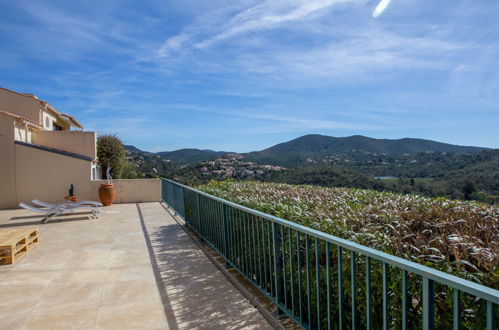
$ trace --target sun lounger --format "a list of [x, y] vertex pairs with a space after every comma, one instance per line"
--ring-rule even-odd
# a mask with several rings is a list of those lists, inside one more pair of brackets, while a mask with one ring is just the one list
[[61, 207], [72, 206], [70, 207], [79, 206], [80, 206], [102, 207], [102, 204], [98, 202], [92, 201], [82, 201], [76, 202], [64, 201], [60, 203], [56, 204], [47, 203], [36, 199], [35, 199], [31, 201], [39, 206], [48, 207]]
[[63, 207], [59, 206], [42, 208], [35, 207], [21, 202], [19, 206], [30, 211], [45, 214], [45, 218], [42, 221], [42, 223], [45, 223], [52, 218], [58, 215], [66, 213], [70, 213], [76, 210], [83, 209], [91, 211], [94, 218], [98, 218], [99, 209], [97, 207], [93, 207], [88, 205], [84, 205], [72, 206], [68, 205]]
[[89, 202], [95, 204], [93, 205], [86, 205], [81, 202], [77, 203], [73, 202], [69, 202], [65, 201], [58, 204], [53, 204], [47, 203], [36, 199], [31, 201], [33, 202], [33, 203], [43, 207], [52, 208], [59, 208], [72, 211], [78, 209], [86, 209], [91, 210], [94, 216], [100, 212], [99, 208], [98, 207], [103, 205], [99, 203], [91, 201], [83, 201], [85, 202]]
[[84, 200], [76, 202], [66, 201], [65, 202], [70, 205], [87, 205], [97, 207], [101, 207], [103, 206], [102, 203], [94, 201]]
[[51, 218], [55, 216], [60, 214], [62, 210], [59, 208], [40, 208], [29, 205], [22, 202], [18, 205], [25, 209], [29, 210], [33, 212], [42, 213], [46, 215], [44, 219], [43, 218], [42, 223], [44, 223]]
[[33, 203], [43, 207], [52, 208], [59, 208], [65, 210], [71, 211], [79, 209], [84, 209], [91, 210], [94, 215], [100, 213], [98, 206], [86, 205], [75, 204], [73, 203], [69, 204], [64, 202], [59, 204], [52, 204], [37, 200], [33, 200]]

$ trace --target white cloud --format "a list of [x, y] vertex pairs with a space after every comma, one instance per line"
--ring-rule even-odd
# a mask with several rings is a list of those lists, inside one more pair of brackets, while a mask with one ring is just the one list
[[464, 80], [466, 75], [470, 72], [470, 67], [465, 64], [461, 64], [454, 68], [452, 72], [451, 79], [451, 83], [457, 85], [458, 85]]
[[210, 46], [214, 43], [220, 41], [242, 34], [254, 31], [262, 31], [278, 27], [283, 24], [289, 23], [303, 19], [315, 12], [327, 9], [338, 4], [351, 2], [354, 0], [310, 0], [304, 1], [300, 0], [290, 1], [282, 1], [270, 0], [263, 3], [245, 10], [232, 18], [229, 23], [224, 26], [221, 32], [211, 38], [199, 42], [194, 45], [197, 48], [205, 48]]
[[[245, 75], [245, 83], [252, 80], [262, 82], [261, 78], [265, 77], [264, 84], [284, 88], [310, 84], [349, 83], [379, 78], [375, 75], [397, 69], [404, 70], [426, 69], [433, 70], [447, 70], [455, 64], [450, 59], [453, 54], [469, 46], [454, 40], [441, 31], [429, 28], [424, 32], [412, 30], [414, 25], [404, 24], [399, 30], [392, 27], [372, 26], [365, 15], [370, 8], [366, 1], [342, 0], [316, 0], [312, 1], [298, 0], [290, 1], [272, 0], [212, 18], [209, 13], [195, 19], [178, 34], [166, 40], [156, 53], [159, 65], [174, 70], [191, 70], [197, 74], [229, 74], [233, 77]], [[359, 14], [350, 22], [341, 15], [336, 16], [331, 7]], [[374, 12], [380, 15], [390, 1], [382, 1]], [[276, 29], [280, 31], [265, 33]]]
[[249, 76], [261, 81], [261, 77], [266, 77], [264, 83], [268, 85], [279, 86], [284, 89], [299, 86], [314, 86], [328, 84], [346, 84], [373, 79], [380, 81], [384, 78], [383, 73], [399, 70], [409, 71], [422, 69], [435, 70], [447, 69], [453, 66], [451, 59], [454, 53], [468, 46], [450, 41], [442, 40], [435, 36], [415, 37], [400, 35], [394, 32], [373, 28], [352, 32], [347, 40], [331, 40], [326, 43], [305, 49], [300, 48], [270, 49], [261, 49], [257, 52], [242, 52], [230, 63], [224, 63], [220, 70], [250, 74]]
[[[380, 117], [366, 115], [364, 112], [360, 115], [364, 118], [369, 117], [371, 121], [368, 125], [357, 120], [358, 114], [340, 115], [343, 117], [350, 117], [350, 120], [333, 120], [314, 115], [311, 113], [304, 115], [302, 109], [293, 109], [283, 105], [278, 105], [232, 109], [203, 106], [188, 104], [172, 104], [166, 106], [170, 108], [187, 110], [197, 112], [207, 113], [220, 116], [222, 121], [221, 125], [224, 125], [225, 121], [236, 120], [255, 120], [259, 125], [245, 125], [245, 127], [238, 127], [234, 132], [227, 128], [224, 128], [224, 132], [230, 132], [233, 134], [263, 132], [267, 133], [274, 132], [301, 132], [319, 130], [334, 130], [338, 129], [347, 130], [376, 131], [385, 129], [389, 130], [391, 129], [400, 128], [400, 126], [396, 126], [389, 122], [383, 121]], [[226, 125], [225, 127], [230, 127], [233, 125]]]
[[372, 15], [374, 19], [378, 17], [385, 11], [389, 4], [390, 4], [391, 0], [381, 0], [380, 2], [375, 9]]
[[273, 29], [300, 20], [304, 19], [315, 13], [326, 10], [336, 5], [355, 2], [354, 0], [268, 0], [262, 3], [242, 9], [235, 15], [229, 15], [225, 17], [218, 15], [212, 19], [207, 17], [212, 16], [211, 12], [206, 14], [186, 28], [183, 32], [167, 39], [157, 52], [158, 57], [165, 57], [176, 51], [181, 51], [182, 47], [198, 49], [206, 49], [218, 42], [255, 31], [261, 31]]
[[162, 45], [158, 51], [158, 56], [162, 57], [166, 56], [171, 52], [180, 50], [189, 39], [189, 35], [185, 34], [180, 34], [170, 38]]

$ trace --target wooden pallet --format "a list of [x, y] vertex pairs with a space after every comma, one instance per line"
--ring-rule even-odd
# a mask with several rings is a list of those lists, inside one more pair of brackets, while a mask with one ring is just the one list
[[38, 228], [24, 228], [22, 229], [12, 229], [0, 230], [0, 265], [7, 264], [12, 264], [22, 257], [32, 248], [39, 243], [39, 232]]

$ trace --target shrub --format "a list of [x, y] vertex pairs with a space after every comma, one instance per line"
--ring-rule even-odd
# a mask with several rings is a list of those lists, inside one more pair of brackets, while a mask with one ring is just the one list
[[117, 136], [118, 135], [112, 134], [114, 135], [103, 135], [98, 137], [97, 144], [97, 156], [99, 160], [101, 167], [102, 179], [108, 179], [107, 174], [107, 169], [110, 168], [111, 176], [118, 179], [121, 178], [122, 171], [126, 162], [126, 153], [123, 145], [121, 141]]

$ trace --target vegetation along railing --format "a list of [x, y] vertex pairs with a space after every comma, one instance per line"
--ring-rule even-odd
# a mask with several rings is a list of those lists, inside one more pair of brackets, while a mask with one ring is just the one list
[[278, 306], [280, 313], [285, 313], [303, 327], [311, 329], [418, 329], [458, 329], [463, 328], [494, 329], [499, 306], [499, 291], [449, 274], [288, 221], [236, 204], [169, 180], [162, 179], [162, 199], [192, 228], [208, 243], [224, 257], [228, 264], [235, 268], [274, 302]]

